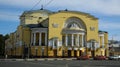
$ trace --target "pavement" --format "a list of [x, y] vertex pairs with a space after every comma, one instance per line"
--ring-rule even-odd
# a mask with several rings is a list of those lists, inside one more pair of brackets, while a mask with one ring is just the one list
[[7, 61], [0, 61], [0, 67], [120, 67], [120, 60], [58, 60], [50, 61], [52, 60], [44, 61], [17, 61], [19, 60], [15, 61], [11, 61], [5, 60]]
[[32, 58], [27, 59], [29, 58], [23, 59], [19, 59], [14, 58], [10, 59], [0, 59], [0, 61], [45, 61], [49, 60], [47, 61], [52, 60], [76, 60], [76, 58], [34, 58], [30, 59]]

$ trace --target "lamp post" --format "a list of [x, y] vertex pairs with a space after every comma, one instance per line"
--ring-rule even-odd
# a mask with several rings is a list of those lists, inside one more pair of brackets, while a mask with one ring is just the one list
[[111, 41], [112, 47], [111, 46], [112, 51], [112, 55], [114, 55], [114, 50], [115, 52], [114, 48], [115, 36], [116, 38], [117, 34], [113, 34], [115, 35], [112, 35], [112, 43]]

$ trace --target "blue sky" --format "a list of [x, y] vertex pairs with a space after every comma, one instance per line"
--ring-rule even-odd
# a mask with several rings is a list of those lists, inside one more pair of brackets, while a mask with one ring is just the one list
[[[40, 9], [42, 4], [45, 10], [46, 9], [53, 11], [64, 10], [67, 8], [68, 10], [72, 10], [84, 12], [89, 13], [92, 15], [93, 15], [98, 18], [99, 18], [99, 30], [108, 31], [109, 35], [109, 39], [113, 38], [112, 37], [116, 40], [120, 40], [120, 3], [119, 5], [120, 1], [120, 0], [4, 0], [0, 0], [0, 34], [8, 34], [15, 31], [20, 22], [19, 19], [19, 17], [24, 11], [33, 9], [34, 10]], [[33, 6], [38, 2], [40, 1], [40, 3], [35, 7], [33, 8]], [[51, 1], [53, 2], [50, 2]], [[49, 5], [46, 5], [47, 4]]]

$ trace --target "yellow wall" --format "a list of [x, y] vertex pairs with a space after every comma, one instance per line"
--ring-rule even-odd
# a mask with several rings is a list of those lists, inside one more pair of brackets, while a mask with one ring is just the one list
[[[20, 19], [21, 21], [21, 25], [28, 24], [37, 24], [47, 18], [48, 18], [48, 17], [47, 13], [43, 12], [38, 12], [40, 13], [37, 12], [33, 12], [35, 13], [30, 13], [24, 14], [25, 17], [22, 16]], [[43, 13], [47, 15], [45, 15], [41, 14]], [[40, 18], [41, 17], [43, 18]]]
[[[83, 21], [86, 26], [87, 30], [87, 41], [91, 40], [89, 39], [93, 39], [97, 41], [98, 41], [98, 20], [94, 20], [89, 18], [86, 18], [86, 16], [81, 14], [72, 13], [66, 12], [67, 13], [61, 12], [59, 13], [55, 13], [57, 14], [50, 15], [49, 20], [49, 39], [53, 38], [54, 37], [58, 37], [61, 41], [62, 39], [62, 31], [64, 27], [65, 22], [68, 18], [73, 17], [77, 17]], [[55, 28], [51, 25], [53, 24], [55, 24], [53, 23], [58, 24], [58, 28]], [[90, 31], [90, 27], [95, 27], [95, 31]]]
[[16, 50], [16, 54], [15, 52], [16, 56], [22, 56], [23, 52], [23, 48], [21, 47], [17, 47]]
[[[84, 25], [85, 23], [86, 29], [86, 34], [87, 42], [91, 40], [91, 39], [96, 41], [99, 42], [98, 23], [98, 19], [96, 19], [91, 16], [90, 16], [87, 14], [74, 12], [64, 11], [65, 12], [60, 12], [50, 15], [49, 16], [49, 24], [48, 39], [50, 39], [54, 37], [58, 37], [58, 38], [61, 42], [62, 38], [62, 31], [66, 22], [66, 20], [70, 18], [71, 17], [76, 17], [83, 21]], [[36, 13], [30, 13], [29, 15], [29, 13], [25, 15], [27, 17], [23, 17], [19, 18], [21, 19], [21, 25], [18, 26], [17, 31], [11, 34], [10, 35], [10, 40], [9, 45], [11, 45], [15, 47], [17, 41], [22, 41], [22, 45], [26, 45], [29, 46], [31, 42], [31, 32], [30, 28], [22, 26], [22, 25], [27, 24], [39, 24], [37, 23], [43, 21], [43, 20], [48, 18], [48, 15], [43, 15], [44, 13], [44, 11], [42, 15], [42, 13], [34, 12]], [[44, 52], [44, 57], [45, 55], [46, 57], [48, 52], [48, 56], [55, 56], [54, 55], [54, 51], [50, 49], [52, 47], [48, 47], [48, 51], [47, 51], [47, 47], [43, 46], [45, 47], [37, 46], [31, 46], [31, 54], [34, 56], [36, 56], [36, 49], [34, 48], [38, 48], [37, 51], [37, 56], [41, 56], [41, 50], [43, 47], [45, 51]], [[23, 54], [23, 50], [22, 46], [18, 46], [17, 48], [16, 46], [16, 51], [14, 48], [13, 53], [14, 55], [19, 56]], [[105, 47], [106, 49], [108, 45], [108, 33], [104, 33], [104, 36]], [[103, 51], [102, 54], [103, 55], [105, 54], [105, 50], [100, 48], [96, 50], [95, 55], [101, 55], [101, 51]], [[62, 56], [62, 49], [58, 49], [61, 47], [57, 48], [57, 54], [58, 56]], [[58, 27], [57, 28], [53, 27], [53, 24], [58, 24]], [[68, 49], [69, 48], [62, 46], [62, 48], [65, 48], [66, 54]], [[71, 54], [71, 56], [74, 56], [74, 52], [72, 49]], [[102, 40], [100, 36], [100, 47], [102, 44]], [[96, 29], [92, 31], [90, 28], [93, 27]], [[79, 56], [79, 50], [77, 50], [77, 56]], [[11, 54], [11, 51], [8, 51], [8, 54]], [[83, 52], [85, 52], [85, 49], [82, 49]], [[107, 49], [107, 55], [109, 50]], [[89, 53], [90, 53], [90, 51], [86, 51]], [[39, 38], [35, 39], [38, 40], [38, 39]], [[64, 55], [67, 56], [67, 54]], [[42, 17], [41, 19], [39, 18]], [[32, 19], [31, 17], [32, 15]]]
[[105, 47], [107, 48], [108, 46], [108, 33], [104, 33], [105, 38], [104, 36]]
[[22, 32], [23, 34], [22, 38], [23, 36], [23, 41], [25, 45], [29, 46], [30, 44], [31, 37], [30, 39], [31, 35], [31, 32], [29, 28], [24, 28]]
[[47, 56], [47, 47], [45, 46], [31, 46], [31, 54], [32, 56], [36, 56], [36, 52], [37, 54], [37, 56], [42, 56], [42, 48], [44, 48], [44, 56]]
[[109, 56], [109, 50], [108, 39], [108, 33], [105, 33], [105, 44], [106, 52], [106, 56]]

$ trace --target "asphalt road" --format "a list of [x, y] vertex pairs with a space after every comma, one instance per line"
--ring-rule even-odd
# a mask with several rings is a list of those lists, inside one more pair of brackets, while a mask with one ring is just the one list
[[52, 61], [50, 60], [48, 61], [0, 61], [0, 67], [120, 67], [120, 59], [119, 61], [117, 60], [56, 60]]

